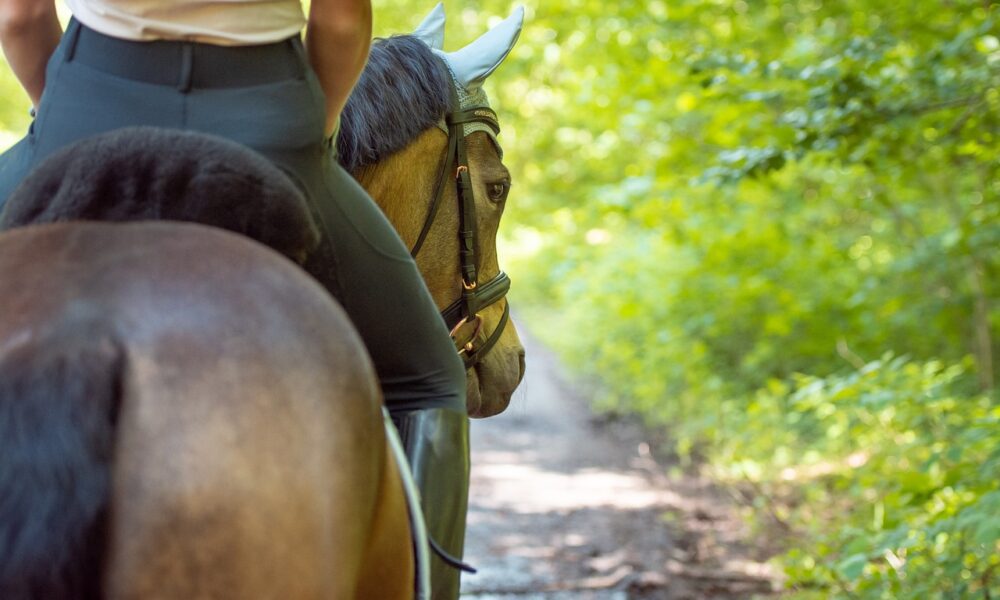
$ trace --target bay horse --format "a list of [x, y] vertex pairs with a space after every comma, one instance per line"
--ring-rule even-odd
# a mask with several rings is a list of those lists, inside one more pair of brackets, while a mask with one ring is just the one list
[[[376, 40], [366, 67], [343, 112], [337, 143], [339, 160], [377, 202], [414, 255], [428, 288], [451, 328], [461, 322], [459, 308], [481, 315], [467, 347], [473, 356], [468, 360], [468, 412], [473, 417], [489, 417], [505, 410], [524, 373], [524, 351], [513, 324], [508, 322], [509, 308], [504, 297], [509, 281], [499, 268], [495, 239], [511, 185], [511, 174], [502, 162], [502, 149], [497, 139], [499, 124], [481, 85], [504, 60], [517, 40], [523, 18], [521, 7], [489, 32], [456, 52], [443, 52], [445, 16], [442, 4], [438, 4], [412, 35]], [[464, 228], [475, 232], [470, 246], [455, 233]], [[471, 279], [467, 275], [469, 267], [476, 273]]]
[[[0, 480], [10, 490], [35, 477], [41, 497], [50, 494], [39, 521], [14, 527], [23, 542], [56, 525], [82, 526], [60, 546], [9, 545], [5, 550], [48, 566], [25, 578], [15, 562], [5, 563], [2, 580], [13, 597], [47, 581], [70, 597], [187, 597], [198, 596], [403, 598], [412, 595], [413, 562], [396, 461], [386, 450], [385, 432], [371, 421], [371, 409], [379, 403], [368, 376], [351, 385], [313, 379], [297, 417], [308, 419], [322, 389], [342, 390], [347, 405], [320, 415], [312, 439], [343, 440], [337, 466], [308, 455], [309, 445], [288, 443], [291, 461], [281, 451], [296, 423], [276, 422], [270, 458], [252, 448], [260, 434], [270, 435], [268, 411], [287, 411], [285, 395], [298, 390], [267, 367], [273, 355], [230, 352], [246, 341], [256, 349], [264, 341], [246, 333], [259, 327], [274, 334], [259, 305], [219, 331], [200, 322], [176, 323], [169, 312], [122, 312], [132, 318], [121, 323], [93, 311], [96, 306], [117, 306], [121, 298], [155, 300], [207, 314], [223, 313], [220, 296], [247, 299], [281, 279], [281, 284], [263, 294], [290, 306], [319, 289], [273, 274], [291, 265], [260, 260], [261, 249], [242, 239], [193, 225], [69, 223], [29, 227], [0, 238], [0, 280], [30, 283], [9, 299], [22, 313], [0, 306], [0, 314], [28, 314], [57, 324], [36, 336], [36, 323], [9, 322], [0, 331], [1, 374], [10, 398], [29, 398], [37, 385], [43, 398], [59, 400], [65, 419], [47, 433], [75, 437], [48, 456], [33, 454], [48, 424], [30, 413], [23, 422], [4, 415], [21, 472], [8, 471]], [[523, 373], [523, 350], [508, 320], [505, 280], [497, 266], [494, 237], [510, 181], [494, 136], [481, 130], [469, 136], [458, 188], [433, 184], [440, 192], [419, 202], [392, 184], [409, 161], [439, 150], [439, 157], [404, 170], [411, 184], [432, 182], [431, 171], [448, 172], [455, 130], [465, 137], [469, 121], [454, 121], [460, 102], [451, 98], [429, 125], [421, 121], [386, 141], [384, 128], [345, 128], [344, 140], [379, 152], [376, 161], [359, 160], [352, 167], [406, 240], [431, 251], [416, 257], [432, 293], [447, 318], [456, 291], [461, 297], [462, 348], [479, 360], [470, 363], [469, 413], [479, 417], [503, 411]], [[308, 268], [310, 256], [321, 243], [303, 212], [286, 230], [243, 215], [237, 228], [222, 219], [219, 205], [196, 217], [139, 204], [112, 215], [86, 215], [122, 222], [158, 218], [200, 221], [249, 235]], [[318, 307], [309, 334], [285, 331], [289, 347], [298, 345], [321, 356], [362, 355], [356, 339], [321, 345], [343, 326], [343, 315]], [[164, 256], [184, 245], [226, 260], [205, 262], [204, 281], [182, 280], [161, 288], [161, 277], [179, 269]], [[138, 394], [145, 383], [172, 385], [200, 358], [217, 357], [223, 366], [184, 390], [185, 403], [169, 402], [163, 393]], [[291, 463], [336, 471], [346, 455], [353, 461], [361, 438], [367, 451], [383, 449], [351, 469], [304, 486], [301, 473], [285, 473]], [[340, 502], [356, 490], [367, 504], [356, 512], [353, 498], [334, 510], [319, 500], [307, 507], [283, 496], [282, 488]], [[261, 286], [227, 287], [225, 261], [242, 262], [243, 273], [268, 274]], [[425, 63], [438, 73], [423, 71], [440, 94], [454, 95], [454, 80], [442, 77], [441, 62]], [[53, 486], [75, 481], [85, 489], [67, 505], [52, 495]], [[60, 267], [45, 274], [27, 271], [22, 262], [27, 255], [33, 261], [49, 256]], [[120, 333], [149, 320], [145, 349]], [[216, 435], [230, 442], [220, 457], [198, 456]], [[14, 494], [0, 502], [0, 517], [6, 517], [31, 495]], [[122, 460], [124, 451], [146, 453], [163, 461]], [[355, 438], [329, 426], [329, 420], [356, 425]], [[480, 232], [460, 246], [454, 227]], [[51, 312], [24, 310], [40, 295]], [[385, 97], [429, 90], [424, 88], [381, 90]], [[488, 297], [476, 298], [479, 275], [487, 278]], [[292, 542], [307, 528], [314, 535], [303, 548]], [[259, 412], [243, 417], [238, 403], [251, 401]], [[191, 336], [171, 339], [171, 325], [178, 325]], [[117, 279], [106, 268], [124, 268], [132, 277]], [[412, 226], [417, 213], [428, 214], [427, 226]], [[280, 239], [287, 231], [301, 231], [303, 240]], [[493, 348], [488, 356], [474, 350], [482, 340]], [[257, 465], [270, 475], [258, 490]], [[401, 44], [387, 42], [374, 46], [395, 53]], [[97, 562], [75, 560], [83, 547]], [[274, 315], [281, 325], [303, 315]], [[245, 480], [232, 488], [230, 467]], [[208, 411], [203, 402], [214, 394], [220, 399]], [[81, 377], [81, 371], [97, 371], [95, 382]], [[368, 531], [357, 544], [359, 525], [368, 523]], [[366, 371], [349, 361], [344, 363], [354, 374]], [[189, 267], [197, 254], [179, 253]], [[272, 535], [274, 527], [288, 527], [288, 535]], [[321, 368], [306, 360], [295, 369]], [[321, 532], [338, 531], [336, 544]], [[247, 376], [256, 369], [274, 379]], [[257, 503], [272, 510], [257, 516]], [[127, 401], [137, 393], [141, 409]], [[57, 292], [66, 283], [75, 295]], [[441, 138], [437, 121], [451, 135]], [[180, 447], [189, 451], [166, 458]], [[455, 249], [450, 259], [438, 253]], [[312, 553], [290, 558], [288, 552]], [[357, 521], [344, 523], [345, 512]], [[132, 256], [134, 263], [114, 262]], [[274, 546], [260, 553], [263, 542]]]

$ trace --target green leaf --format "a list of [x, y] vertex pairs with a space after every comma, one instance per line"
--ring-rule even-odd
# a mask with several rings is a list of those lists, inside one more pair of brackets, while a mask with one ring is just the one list
[[836, 568], [839, 574], [846, 580], [850, 582], [854, 582], [860, 578], [869, 561], [868, 557], [864, 554], [854, 554], [843, 560], [838, 563]]

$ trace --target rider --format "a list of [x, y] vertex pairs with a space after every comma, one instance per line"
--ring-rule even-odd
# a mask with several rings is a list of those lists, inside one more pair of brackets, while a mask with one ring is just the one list
[[[53, 0], [0, 0], [0, 41], [9, 64], [32, 101], [34, 120], [26, 137], [0, 157], [0, 210], [10, 193], [34, 166], [58, 149], [85, 137], [125, 126], [146, 125], [206, 132], [241, 142], [277, 163], [306, 189], [333, 248], [336, 285], [330, 291], [342, 304], [364, 340], [375, 365], [386, 404], [402, 432], [411, 464], [434, 475], [416, 478], [428, 484], [421, 492], [425, 511], [432, 511], [430, 535], [451, 554], [461, 557], [468, 486], [468, 428], [465, 369], [411, 256], [373, 201], [333, 160], [330, 141], [342, 109], [365, 64], [371, 37], [371, 0], [312, 0], [307, 19], [299, 0], [66, 0], [74, 18], [62, 32]], [[458, 596], [457, 573], [444, 593], [437, 597]], [[305, 45], [299, 38], [306, 27]]]

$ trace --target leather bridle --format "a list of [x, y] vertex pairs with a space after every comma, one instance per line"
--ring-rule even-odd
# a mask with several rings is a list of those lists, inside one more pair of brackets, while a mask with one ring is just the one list
[[448, 132], [448, 147], [435, 187], [432, 203], [421, 231], [411, 251], [411, 255], [416, 258], [432, 226], [444, 196], [446, 181], [451, 175], [455, 178], [459, 213], [459, 250], [463, 296], [440, 312], [467, 369], [476, 365], [498, 342], [509, 319], [509, 304], [505, 304], [502, 316], [497, 326], [482, 345], [476, 348], [475, 343], [483, 329], [483, 321], [479, 311], [505, 298], [510, 286], [510, 278], [502, 270], [490, 281], [481, 284], [478, 279], [477, 251], [478, 247], [475, 196], [469, 169], [464, 130], [465, 123], [481, 123], [489, 127], [496, 136], [500, 130], [496, 113], [486, 105], [460, 110], [457, 93], [452, 89], [452, 111], [444, 116]]

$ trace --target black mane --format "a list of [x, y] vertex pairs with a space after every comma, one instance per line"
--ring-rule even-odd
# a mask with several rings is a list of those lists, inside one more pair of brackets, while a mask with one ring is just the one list
[[339, 162], [349, 172], [355, 172], [358, 168], [375, 163], [408, 145], [418, 135], [438, 122], [450, 108], [452, 79], [443, 63], [425, 43], [413, 36], [406, 35], [380, 39], [373, 43], [367, 65], [341, 116], [341, 124], [337, 144]]

